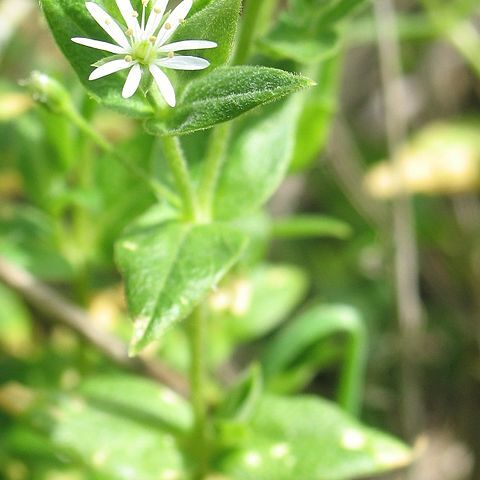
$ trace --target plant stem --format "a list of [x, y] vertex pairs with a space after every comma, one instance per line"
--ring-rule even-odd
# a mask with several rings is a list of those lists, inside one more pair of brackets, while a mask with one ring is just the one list
[[160, 137], [160, 141], [167, 161], [174, 178], [178, 192], [181, 197], [185, 215], [190, 220], [196, 219], [197, 214], [196, 201], [196, 197], [190, 173], [188, 168], [188, 164], [184, 154], [178, 137]]
[[234, 56], [233, 63], [237, 65], [246, 63], [251, 53], [252, 47], [259, 33], [266, 23], [268, 16], [270, 16], [277, 2], [273, 0], [248, 0], [245, 7], [239, 35]]
[[170, 189], [153, 178], [150, 178], [147, 173], [134, 164], [128, 159], [118, 152], [116, 150], [112, 144], [94, 129], [91, 126], [78, 112], [72, 109], [66, 113], [71, 122], [76, 126], [104, 151], [110, 154], [124, 166], [128, 170], [134, 175], [149, 185], [152, 190], [158, 197], [166, 199], [174, 205], [179, 205], [179, 198]]
[[344, 364], [340, 380], [338, 399], [339, 404], [347, 411], [352, 414], [358, 416], [360, 412], [367, 354], [367, 334], [363, 323], [359, 320], [348, 332], [348, 341]]
[[213, 202], [217, 186], [220, 173], [225, 161], [229, 139], [232, 131], [230, 123], [225, 123], [215, 128], [211, 137], [199, 188], [199, 203], [202, 215], [206, 221], [210, 221], [212, 217]]
[[[232, 123], [230, 122], [221, 125], [215, 128], [211, 136], [199, 190], [199, 202], [201, 215], [203, 221], [210, 221], [212, 217], [212, 209], [215, 192], [221, 170], [225, 161], [227, 148], [232, 131]], [[266, 28], [266, 27], [278, 0], [250, 0], [247, 3], [239, 34], [234, 57], [232, 63], [237, 64], [245, 63], [250, 55], [251, 49], [258, 33]]]
[[190, 385], [191, 401], [194, 417], [193, 437], [195, 454], [197, 462], [197, 467], [195, 479], [200, 480], [204, 477], [208, 468], [207, 435], [207, 409], [204, 391], [206, 378], [205, 339], [206, 330], [205, 319], [205, 311], [201, 306], [195, 310], [190, 319], [190, 328], [189, 333], [191, 362], [190, 369]]

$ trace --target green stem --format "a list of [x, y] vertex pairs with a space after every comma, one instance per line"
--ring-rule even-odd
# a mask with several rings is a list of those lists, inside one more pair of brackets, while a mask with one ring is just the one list
[[276, 1], [272, 0], [248, 0], [245, 7], [239, 35], [234, 56], [233, 63], [237, 65], [244, 64], [250, 56], [253, 45], [256, 40], [259, 33], [266, 23], [267, 18], [272, 14]]
[[207, 409], [204, 389], [207, 376], [206, 368], [205, 347], [205, 336], [206, 332], [205, 317], [205, 312], [200, 306], [192, 315], [190, 319], [190, 328], [189, 332], [191, 363], [190, 368], [190, 383], [191, 401], [194, 417], [193, 442], [194, 453], [197, 461], [196, 469], [195, 480], [201, 480], [207, 472], [208, 468], [207, 433]]
[[160, 137], [160, 141], [167, 161], [174, 178], [178, 192], [181, 196], [185, 215], [190, 220], [195, 219], [197, 214], [195, 193], [187, 161], [184, 154], [178, 137]]
[[152, 190], [158, 197], [167, 199], [170, 202], [175, 205], [179, 205], [179, 198], [168, 188], [153, 178], [150, 178], [147, 173], [134, 164], [128, 159], [118, 152], [111, 143], [95, 130], [91, 126], [76, 110], [72, 109], [65, 113], [71, 121], [75, 125], [97, 145], [103, 150], [110, 154], [135, 176], [149, 185]]
[[199, 203], [202, 215], [206, 221], [210, 221], [212, 217], [213, 202], [220, 174], [225, 161], [230, 136], [232, 130], [231, 123], [225, 123], [215, 128], [211, 136], [199, 189]]
[[[212, 217], [213, 202], [219, 176], [225, 161], [227, 149], [232, 131], [232, 122], [217, 126], [212, 134], [209, 145], [199, 189], [199, 202], [202, 220], [206, 221], [210, 221]], [[259, 32], [263, 31], [266, 27], [278, 0], [251, 0], [247, 2], [237, 43], [236, 50], [232, 63], [235, 64], [243, 64], [249, 58], [252, 46]]]
[[274, 14], [278, 7], [279, 0], [263, 0], [263, 7], [261, 10], [257, 24], [257, 35], [261, 36], [267, 33], [273, 21]]
[[358, 415], [361, 404], [367, 352], [367, 336], [364, 325], [359, 323], [346, 332], [349, 337], [341, 377], [339, 382], [338, 397], [338, 402], [345, 410], [354, 415]]

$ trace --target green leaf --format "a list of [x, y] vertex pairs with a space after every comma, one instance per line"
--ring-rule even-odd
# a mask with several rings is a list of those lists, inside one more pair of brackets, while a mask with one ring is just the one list
[[318, 371], [319, 363], [326, 358], [325, 340], [334, 338], [340, 334], [346, 337], [341, 352], [343, 359], [343, 367], [341, 375], [338, 397], [341, 405], [351, 412], [357, 412], [361, 402], [366, 362], [367, 342], [367, 336], [363, 320], [356, 310], [348, 306], [340, 305], [317, 305], [308, 309], [296, 318], [285, 328], [276, 335], [265, 351], [262, 360], [266, 382], [271, 389], [282, 390], [296, 390], [301, 388], [309, 382]]
[[266, 37], [262, 40], [261, 45], [266, 52], [275, 56], [292, 60], [304, 64], [316, 63], [326, 57], [330, 56], [336, 51], [339, 41], [339, 36], [335, 31], [329, 30], [325, 31], [323, 28], [315, 29], [313, 31], [306, 33], [305, 28], [298, 25], [294, 25], [280, 21], [274, 30]]
[[[163, 478], [185, 478], [184, 459], [177, 445], [176, 438], [170, 431], [162, 429], [161, 425], [140, 409], [132, 415], [127, 415], [125, 411], [103, 406], [97, 402], [88, 400], [81, 396], [62, 397], [55, 403], [49, 405], [49, 412], [53, 413], [54, 421], [50, 425], [50, 438], [60, 451], [71, 455], [72, 459], [84, 465], [93, 472], [111, 476], [112, 479], [124, 479], [133, 478], [141, 480], [156, 480]], [[148, 396], [151, 403], [158, 401], [164, 394], [160, 388], [155, 396]], [[115, 390], [115, 398], [120, 398], [126, 393], [121, 390]]]
[[261, 371], [258, 365], [254, 364], [247, 371], [227, 394], [225, 399], [217, 410], [214, 423], [217, 431], [217, 443], [225, 448], [238, 446], [239, 444], [248, 439], [249, 432], [248, 423], [258, 406], [263, 394], [263, 383]]
[[[127, 100], [120, 95], [127, 75], [126, 71], [110, 75], [98, 80], [92, 81], [88, 80], [93, 64], [109, 55], [99, 50], [85, 47], [72, 42], [71, 37], [84, 37], [111, 42], [109, 37], [90, 15], [85, 6], [85, 0], [39, 0], [56, 41], [63, 53], [74, 69], [83, 85], [94, 98], [106, 106], [116, 109], [126, 114], [138, 117], [150, 116], [153, 111], [146, 98], [139, 94]], [[113, 7], [113, 2], [98, 0], [96, 3], [103, 7], [117, 19], [119, 15], [118, 9]]]
[[296, 128], [296, 120], [299, 114], [299, 103], [297, 98], [293, 98], [265, 118], [255, 122], [249, 122], [248, 127], [238, 135], [230, 149], [223, 172], [220, 177], [215, 199], [214, 210], [216, 218], [235, 218], [254, 211], [264, 204], [276, 190], [286, 175], [293, 151]]
[[272, 68], [252, 66], [240, 66], [236, 67], [225, 67], [219, 68], [189, 83], [183, 93], [177, 106], [165, 120], [152, 120], [147, 122], [147, 128], [153, 133], [163, 135], [182, 135], [209, 128], [215, 125], [232, 119], [258, 106], [272, 102], [290, 94], [313, 85], [312, 81], [305, 77]]
[[211, 300], [211, 310], [219, 329], [233, 341], [237, 342], [255, 339], [268, 333], [281, 323], [300, 302], [306, 293], [308, 283], [305, 273], [297, 267], [286, 265], [260, 265], [247, 275], [233, 278], [230, 282], [216, 293], [223, 298], [229, 298], [231, 301], [227, 311], [215, 311], [215, 294]]
[[279, 238], [304, 238], [327, 237], [334, 237], [342, 239], [346, 238], [351, 235], [351, 229], [349, 225], [342, 221], [331, 217], [319, 215], [300, 215], [286, 218], [273, 221], [272, 229], [273, 236]]
[[275, 396], [266, 396], [258, 406], [251, 424], [252, 432], [244, 448], [236, 450], [225, 459], [219, 467], [221, 471], [232, 478], [246, 480], [348, 480], [384, 472], [407, 465], [412, 461], [411, 451], [399, 441], [385, 434], [364, 426], [327, 401], [309, 396], [286, 398]]
[[270, 33], [260, 43], [264, 50], [276, 56], [296, 61], [302, 64], [314, 64], [327, 57], [331, 56], [338, 49], [340, 42], [340, 36], [338, 32], [338, 24], [360, 4], [365, 0], [296, 0], [291, 2], [290, 8], [280, 18]]
[[246, 245], [246, 236], [224, 224], [194, 225], [183, 223], [174, 219], [169, 213], [161, 211], [156, 222], [152, 222], [158, 209], [154, 208], [147, 213], [148, 221], [142, 219], [117, 243], [116, 256], [126, 284], [126, 294], [130, 313], [134, 320], [135, 330], [131, 345], [131, 354], [137, 353], [151, 341], [160, 338], [171, 325], [187, 317], [218, 283], [239, 258]]
[[[213, 68], [224, 65], [228, 62], [232, 52], [239, 18], [241, 4], [241, 0], [212, 0], [196, 13], [192, 14], [176, 31], [170, 42], [179, 41], [189, 39], [207, 40], [216, 42], [218, 46], [213, 49], [203, 50], [194, 54], [204, 58], [211, 63], [210, 69], [197, 73], [198, 76], [204, 75]], [[188, 75], [187, 79], [193, 79], [191, 71]]]
[[167, 429], [187, 432], [193, 422], [191, 409], [188, 403], [176, 393], [166, 387], [142, 378], [126, 375], [103, 375], [88, 379], [81, 385], [81, 393], [91, 401], [103, 406], [109, 410], [137, 418], [149, 418], [157, 424], [163, 426]]
[[303, 109], [298, 123], [295, 148], [290, 170], [300, 171], [310, 166], [326, 143], [332, 119], [336, 109], [339, 80], [339, 73], [342, 56], [336, 55], [323, 61], [319, 64], [308, 70], [310, 76], [318, 83], [314, 88], [302, 93], [303, 101]]
[[246, 421], [250, 418], [257, 406], [263, 392], [263, 383], [261, 371], [259, 365], [252, 365], [227, 395], [226, 398], [216, 413], [219, 418], [234, 419], [240, 421]]

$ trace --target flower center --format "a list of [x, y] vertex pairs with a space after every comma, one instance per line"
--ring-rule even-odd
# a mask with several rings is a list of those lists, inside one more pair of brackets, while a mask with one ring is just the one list
[[137, 43], [133, 46], [132, 53], [132, 58], [142, 64], [147, 65], [151, 64], [155, 58], [155, 49], [152, 40], [144, 40]]

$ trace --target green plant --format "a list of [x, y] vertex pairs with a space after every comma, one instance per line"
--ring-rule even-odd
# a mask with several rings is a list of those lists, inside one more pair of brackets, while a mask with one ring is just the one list
[[[84, 382], [75, 393], [58, 395], [47, 392], [34, 397], [23, 415], [50, 438], [50, 448], [61, 449], [94, 478], [178, 479], [339, 480], [383, 472], [409, 464], [412, 452], [398, 440], [364, 426], [354, 418], [360, 407], [366, 340], [363, 322], [355, 311], [345, 306], [315, 306], [268, 339], [263, 356], [228, 390], [213, 374], [241, 343], [261, 339], [278, 328], [304, 298], [307, 284], [304, 273], [293, 267], [263, 263], [264, 250], [273, 238], [346, 237], [350, 228], [336, 219], [318, 216], [271, 219], [264, 207], [290, 170], [307, 167], [321, 147], [330, 114], [344, 20], [362, 0], [292, 0], [277, 22], [273, 22], [274, 1], [249, 0], [240, 17], [240, 0], [197, 0], [169, 41], [178, 42], [195, 39], [205, 61], [189, 60], [203, 71], [174, 71], [170, 80], [158, 80], [166, 63], [157, 63], [157, 38], [132, 39], [130, 52], [119, 35], [109, 57], [77, 37], [108, 41], [104, 31], [125, 20], [131, 37], [138, 25], [115, 5], [128, 7], [129, 2], [97, 1], [86, 10], [84, 0], [40, 0], [54, 37], [91, 97], [99, 104], [140, 120], [147, 131], [118, 148], [110, 144], [59, 83], [38, 73], [27, 82], [36, 99], [49, 109], [48, 121], [61, 123], [66, 132], [62, 139], [55, 139], [59, 163], [46, 175], [51, 183], [70, 175], [75, 179], [77, 190], [61, 189], [54, 200], [44, 197], [45, 184], [36, 193], [53, 220], [49, 224], [60, 251], [58, 276], [71, 279], [80, 303], [89, 297], [95, 265], [108, 261], [109, 246], [115, 240], [115, 259], [124, 281], [129, 313], [134, 325], [129, 354], [136, 355], [155, 342], [161, 342], [161, 356], [179, 371], [189, 371], [190, 403], [169, 389], [146, 380], [115, 374], [96, 376]], [[341, 359], [343, 367], [338, 396], [340, 407], [310, 395], [287, 395], [300, 391], [322, 365]], [[163, 18], [165, 2], [135, 2], [134, 11], [162, 17], [157, 27], [169, 32], [171, 17]], [[93, 65], [103, 73], [108, 62], [115, 62], [117, 73], [89, 81]], [[74, 160], [69, 143], [78, 134], [82, 157]], [[121, 195], [129, 196], [116, 218], [110, 207], [122, 202]], [[36, 214], [25, 210], [23, 217], [34, 224]], [[113, 15], [106, 22], [98, 6]], [[192, 3], [185, 0], [177, 8], [184, 9]], [[136, 189], [134, 197], [120, 190]], [[108, 211], [104, 218], [99, 213], [104, 205]], [[165, 55], [160, 60], [167, 62], [175, 58]], [[96, 159], [92, 144], [100, 149]]]

